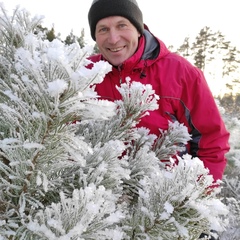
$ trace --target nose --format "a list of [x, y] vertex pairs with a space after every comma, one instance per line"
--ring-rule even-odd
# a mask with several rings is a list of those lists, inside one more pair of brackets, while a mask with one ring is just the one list
[[108, 38], [108, 42], [111, 44], [116, 44], [119, 40], [120, 37], [118, 31], [114, 29], [111, 29], [109, 32]]

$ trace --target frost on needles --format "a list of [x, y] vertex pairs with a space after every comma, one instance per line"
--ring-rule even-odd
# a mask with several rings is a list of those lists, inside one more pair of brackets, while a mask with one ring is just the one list
[[[186, 155], [180, 158], [177, 154], [190, 138], [185, 127], [177, 122], [169, 124], [169, 131], [160, 130], [160, 137], [150, 134], [148, 129], [136, 127], [138, 123], [148, 112], [157, 108], [158, 99], [150, 85], [142, 85], [129, 78], [118, 90], [122, 96], [122, 101], [111, 102], [99, 100], [91, 85], [102, 81], [105, 74], [112, 69], [106, 62], [98, 62], [90, 69], [86, 67], [91, 63], [86, 59], [91, 52], [88, 47], [81, 49], [77, 43], [67, 46], [57, 39], [49, 42], [38, 29], [41, 19], [31, 18], [28, 12], [17, 8], [10, 17], [1, 5], [0, 26], [0, 200], [0, 240], [19, 239], [68, 240], [72, 239], [85, 240], [95, 239], [102, 240], [140, 240], [196, 239], [203, 230], [207, 232], [212, 228], [219, 231], [223, 230], [226, 223], [221, 221], [222, 216], [227, 214], [227, 209], [216, 196], [220, 188], [209, 189], [213, 184], [213, 180], [199, 159]], [[174, 158], [178, 158], [178, 165], [174, 164]], [[170, 160], [163, 164], [160, 159]]]

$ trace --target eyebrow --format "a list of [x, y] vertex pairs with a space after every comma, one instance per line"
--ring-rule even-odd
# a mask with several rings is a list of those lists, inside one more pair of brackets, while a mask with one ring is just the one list
[[[127, 19], [122, 19], [118, 21], [117, 20], [116, 24], [127, 23], [131, 22]], [[107, 25], [103, 23], [103, 24], [98, 25], [98, 23], [96, 27], [106, 27]]]

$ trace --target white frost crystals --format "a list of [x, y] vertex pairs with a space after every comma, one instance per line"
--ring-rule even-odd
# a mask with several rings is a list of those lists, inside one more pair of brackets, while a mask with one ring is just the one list
[[[39, 211], [35, 217], [27, 224], [27, 228], [31, 231], [37, 233], [45, 239], [58, 240], [78, 239], [78, 236], [81, 236], [81, 239], [88, 239], [88, 235], [93, 239], [105, 240], [110, 234], [100, 229], [110, 228], [113, 235], [116, 230], [121, 237], [122, 233], [115, 227], [111, 227], [122, 220], [124, 216], [122, 212], [116, 208], [115, 201], [118, 201], [113, 194], [102, 186], [98, 188], [92, 184], [84, 189], [79, 190], [75, 189], [72, 194], [71, 198], [66, 197], [62, 191], [60, 194], [60, 202], [56, 204], [53, 203], [43, 211]], [[114, 237], [110, 239], [120, 240], [121, 238]], [[92, 232], [94, 228], [99, 229], [93, 233]]]
[[51, 97], [57, 98], [62, 94], [63, 94], [65, 90], [67, 90], [68, 87], [67, 82], [61, 79], [55, 79], [57, 80], [48, 83], [48, 87], [47, 90], [49, 93]]

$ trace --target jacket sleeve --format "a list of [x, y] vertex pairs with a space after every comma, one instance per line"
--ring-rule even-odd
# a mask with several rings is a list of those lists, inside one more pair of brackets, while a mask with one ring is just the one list
[[189, 129], [189, 133], [192, 135], [192, 139], [189, 144], [189, 152], [192, 156], [200, 158], [204, 162], [204, 166], [209, 169], [210, 174], [212, 175], [215, 181], [219, 179], [221, 180], [226, 166], [227, 161], [225, 155], [230, 149], [228, 141], [229, 141], [229, 133], [226, 128], [210, 89], [202, 72], [198, 69], [194, 67], [191, 71], [187, 73], [185, 86], [187, 91], [182, 97], [183, 101], [184, 115], [186, 123]]

